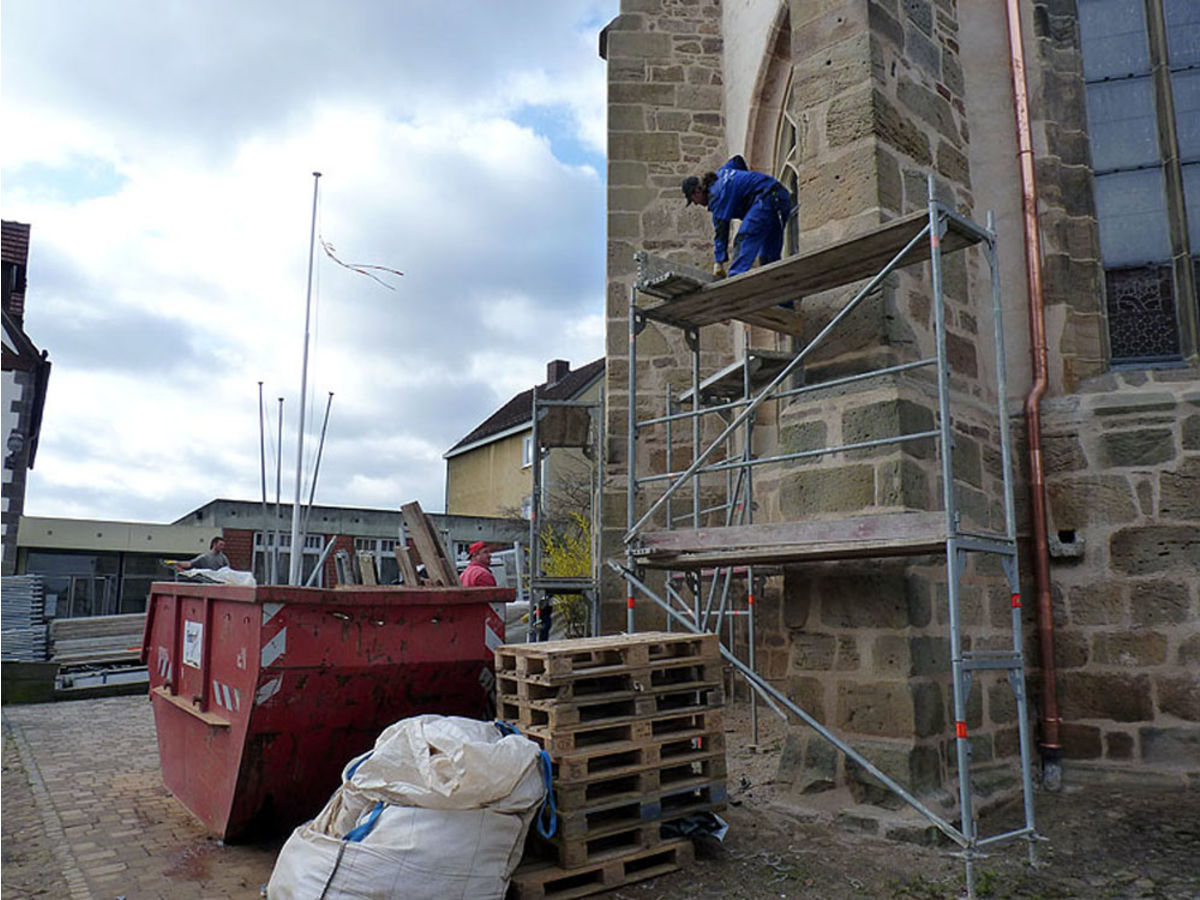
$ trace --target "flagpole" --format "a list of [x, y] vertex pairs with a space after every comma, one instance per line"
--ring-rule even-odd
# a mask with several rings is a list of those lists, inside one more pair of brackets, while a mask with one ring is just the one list
[[291, 535], [289, 584], [295, 586], [302, 585], [302, 560], [303, 550], [300, 531], [301, 487], [305, 417], [311, 303], [318, 193], [320, 172], [313, 172], [313, 201], [307, 283], [305, 321], [300, 398], [300, 414], [297, 447], [296, 473]]

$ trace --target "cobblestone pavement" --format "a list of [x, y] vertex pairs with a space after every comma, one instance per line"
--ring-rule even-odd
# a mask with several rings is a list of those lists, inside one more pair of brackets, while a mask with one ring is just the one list
[[146, 696], [138, 695], [4, 708], [2, 853], [3, 861], [0, 895], [4, 900], [31, 897], [112, 900], [231, 898], [259, 898], [261, 886], [269, 879], [279, 845], [226, 846], [215, 840], [162, 785], [152, 709]]

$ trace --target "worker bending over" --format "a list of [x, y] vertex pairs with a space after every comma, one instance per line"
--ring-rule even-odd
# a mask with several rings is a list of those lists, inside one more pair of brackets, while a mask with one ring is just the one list
[[778, 260], [781, 256], [784, 229], [794, 207], [790, 193], [778, 180], [766, 174], [749, 170], [742, 156], [735, 155], [715, 172], [708, 172], [701, 177], [690, 176], [683, 181], [682, 190], [688, 205], [696, 204], [707, 207], [712, 215], [714, 230], [714, 258], [713, 275], [719, 278], [726, 275], [730, 222], [736, 218], [742, 221], [734, 243], [732, 262], [728, 266], [728, 274], [736, 275], [748, 271], [757, 257], [764, 264]]

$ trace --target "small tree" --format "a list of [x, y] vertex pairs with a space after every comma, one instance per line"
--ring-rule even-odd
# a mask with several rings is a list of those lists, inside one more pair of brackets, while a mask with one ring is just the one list
[[[542, 570], [545, 575], [551, 577], [590, 577], [592, 568], [592, 538], [590, 521], [577, 511], [573, 511], [568, 514], [567, 524], [563, 525], [548, 524], [541, 530]], [[568, 638], [585, 636], [588, 622], [588, 607], [584, 598], [577, 594], [554, 595], [552, 599], [554, 613], [565, 626]]]

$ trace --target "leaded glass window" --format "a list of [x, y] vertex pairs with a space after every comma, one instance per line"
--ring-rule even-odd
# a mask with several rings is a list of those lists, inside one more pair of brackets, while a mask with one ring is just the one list
[[1077, 0], [1096, 207], [1103, 265], [1112, 363], [1123, 364], [1176, 360], [1197, 348], [1184, 345], [1183, 334], [1196, 335], [1198, 319], [1194, 267], [1189, 258], [1200, 245], [1200, 4], [1193, 0]]

